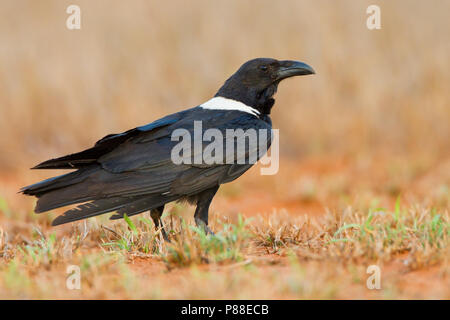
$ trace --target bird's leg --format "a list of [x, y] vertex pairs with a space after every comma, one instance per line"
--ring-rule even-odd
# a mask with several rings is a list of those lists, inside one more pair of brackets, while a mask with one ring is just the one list
[[165, 241], [170, 242], [170, 241], [167, 235], [163, 224], [161, 220], [161, 217], [163, 213], [164, 207], [164, 205], [157, 208], [153, 209], [150, 210], [150, 214], [153, 221], [155, 225], [155, 229], [158, 229], [161, 225], [161, 232]]
[[219, 187], [217, 186], [206, 190], [198, 194], [196, 210], [194, 216], [197, 226], [201, 226], [205, 229], [205, 233], [214, 234], [208, 226], [208, 218], [209, 206]]

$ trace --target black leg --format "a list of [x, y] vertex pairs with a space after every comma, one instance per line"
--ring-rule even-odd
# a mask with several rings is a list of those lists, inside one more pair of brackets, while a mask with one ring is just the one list
[[167, 235], [163, 223], [162, 225], [161, 217], [163, 213], [164, 209], [164, 205], [157, 208], [153, 209], [150, 210], [150, 214], [153, 221], [155, 225], [155, 229], [158, 229], [161, 225], [161, 232], [163, 236], [164, 240], [170, 242], [170, 241]]
[[214, 234], [208, 226], [208, 220], [209, 206], [219, 187], [217, 186], [206, 190], [202, 192], [197, 195], [197, 205], [194, 217], [196, 222], [197, 226], [202, 226], [205, 230], [206, 233]]

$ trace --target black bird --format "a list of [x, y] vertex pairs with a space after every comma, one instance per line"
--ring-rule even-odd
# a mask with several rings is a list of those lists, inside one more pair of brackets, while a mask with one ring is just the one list
[[[177, 164], [172, 161], [171, 152], [177, 142], [170, 138], [175, 129], [184, 129], [192, 134], [194, 130], [194, 121], [202, 121], [202, 131], [213, 127], [223, 132], [227, 129], [262, 129], [270, 131], [272, 127], [270, 113], [275, 101], [273, 97], [281, 80], [294, 76], [314, 74], [314, 70], [305, 63], [287, 60], [283, 61], [267, 58], [258, 58], [246, 62], [224, 84], [212, 99], [196, 107], [172, 114], [146, 125], [118, 134], [110, 134], [98, 141], [93, 147], [83, 151], [43, 162], [32, 169], [78, 169], [75, 171], [48, 179], [21, 189], [24, 194], [38, 197], [35, 213], [39, 213], [60, 207], [80, 203], [76, 208], [67, 211], [53, 221], [52, 225], [58, 225], [114, 211], [117, 212], [110, 219], [123, 218], [125, 214], [130, 216], [149, 210], [156, 227], [160, 226], [160, 220], [165, 204], [177, 200], [186, 200], [196, 205], [195, 218], [196, 224], [204, 227], [206, 231], [211, 232], [207, 226], [209, 206], [220, 185], [235, 180], [251, 167], [253, 163], [233, 163], [193, 164], [185, 163]], [[265, 142], [270, 147], [271, 139], [270, 132]], [[163, 237], [168, 238], [162, 227]], [[245, 150], [248, 157], [249, 150]]]

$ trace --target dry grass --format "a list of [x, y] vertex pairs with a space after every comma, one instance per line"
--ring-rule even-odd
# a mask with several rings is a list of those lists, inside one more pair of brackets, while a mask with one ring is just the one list
[[[284, 1], [282, 5], [272, 1], [194, 1], [187, 6], [181, 1], [77, 1], [82, 11], [82, 30], [69, 32], [65, 27], [67, 1], [16, 1], [2, 2], [0, 15], [0, 147], [3, 153], [0, 157], [0, 298], [449, 298], [448, 260], [450, 164], [450, 118], [449, 3], [442, 1], [432, 5], [422, 1], [377, 1], [382, 10], [382, 30], [370, 32], [365, 26], [366, 8], [373, 1]], [[281, 171], [275, 176], [260, 176], [256, 167], [236, 182], [222, 187], [212, 206], [212, 226], [218, 237], [208, 237], [192, 226], [192, 208], [171, 206], [164, 222], [171, 228], [172, 244], [163, 243], [145, 216], [112, 224], [106, 217], [52, 229], [49, 224], [58, 211], [42, 215], [32, 214], [33, 200], [17, 194], [19, 187], [49, 176], [49, 172], [27, 170], [38, 162], [88, 147], [107, 133], [123, 131], [207, 100], [242, 62], [258, 56], [303, 60], [315, 68], [317, 75], [288, 81], [280, 86], [273, 114], [274, 127], [280, 128]], [[67, 264], [80, 265], [82, 272], [82, 291], [68, 291], [65, 285]], [[365, 285], [367, 265], [378, 264], [382, 271], [382, 290], [368, 290]], [[239, 212], [250, 218], [239, 221]]]
[[[171, 243], [164, 242], [151, 226], [151, 222], [143, 218], [127, 219], [127, 224], [116, 224], [113, 229], [98, 225], [93, 221], [79, 224], [81, 231], [75, 231], [69, 236], [58, 237], [53, 233], [30, 228], [29, 234], [1, 231], [0, 256], [3, 261], [0, 271], [0, 292], [7, 293], [1, 298], [65, 298], [74, 297], [97, 298], [223, 298], [346, 298], [351, 297], [394, 298], [448, 298], [449, 272], [448, 268], [450, 225], [449, 213], [403, 208], [398, 204], [394, 212], [377, 210], [361, 213], [349, 210], [339, 217], [330, 213], [319, 219], [312, 220], [306, 216], [296, 218], [280, 215], [247, 219], [239, 218], [237, 224], [224, 223], [214, 216], [215, 236], [205, 235], [201, 228], [187, 227], [185, 222], [164, 220], [171, 230]], [[415, 271], [435, 267], [436, 272], [425, 277], [439, 283], [430, 283], [423, 292], [418, 291], [413, 283], [402, 284], [402, 278]], [[365, 288], [365, 268], [374, 264], [382, 269], [383, 289], [375, 292]], [[80, 265], [82, 278], [82, 291], [72, 291], [65, 288], [66, 265]], [[257, 288], [271, 288], [270, 292], [263, 292]], [[171, 284], [181, 279], [183, 286]]]

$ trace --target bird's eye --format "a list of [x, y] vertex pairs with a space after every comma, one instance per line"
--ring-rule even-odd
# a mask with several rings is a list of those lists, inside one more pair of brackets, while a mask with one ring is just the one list
[[262, 71], [266, 72], [268, 69], [269, 68], [265, 65], [261, 65], [260, 68]]

